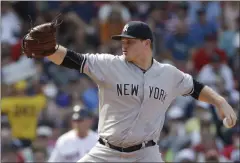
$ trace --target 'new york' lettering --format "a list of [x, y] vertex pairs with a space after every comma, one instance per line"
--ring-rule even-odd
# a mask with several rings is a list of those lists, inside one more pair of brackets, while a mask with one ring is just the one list
[[117, 84], [117, 92], [118, 96], [129, 95], [134, 96], [138, 96], [138, 91], [139, 85], [129, 84]]
[[150, 91], [149, 96], [149, 98], [152, 98], [157, 99], [163, 102], [164, 102], [164, 101], [167, 95], [165, 90], [164, 92], [164, 90], [157, 87], [155, 87], [149, 86]]
[[[138, 96], [139, 86], [140, 85], [128, 84], [117, 84], [117, 95], [120, 96]], [[149, 86], [149, 98], [160, 100], [162, 102], [164, 102], [167, 95], [166, 91], [164, 91], [164, 90], [157, 87], [155, 87]]]

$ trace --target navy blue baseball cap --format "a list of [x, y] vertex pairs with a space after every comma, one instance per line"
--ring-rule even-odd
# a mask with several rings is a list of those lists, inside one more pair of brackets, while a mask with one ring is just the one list
[[114, 40], [121, 40], [122, 38], [126, 38], [141, 39], [143, 40], [150, 39], [152, 43], [153, 41], [153, 35], [151, 30], [149, 26], [145, 23], [141, 21], [129, 21], [124, 27], [122, 31], [122, 34], [118, 35], [113, 35], [112, 38]]
[[76, 121], [78, 120], [82, 120], [86, 118], [91, 118], [93, 117], [93, 113], [91, 111], [90, 112], [88, 108], [80, 106], [81, 105], [75, 105], [73, 109], [72, 120]]

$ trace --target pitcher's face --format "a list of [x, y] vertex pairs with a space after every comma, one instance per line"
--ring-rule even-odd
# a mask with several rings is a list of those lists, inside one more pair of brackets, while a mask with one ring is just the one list
[[124, 38], [120, 41], [122, 41], [122, 51], [124, 56], [125, 54], [125, 59], [128, 61], [132, 61], [136, 60], [143, 51], [145, 47], [145, 42], [144, 42], [145, 40], [136, 39]]

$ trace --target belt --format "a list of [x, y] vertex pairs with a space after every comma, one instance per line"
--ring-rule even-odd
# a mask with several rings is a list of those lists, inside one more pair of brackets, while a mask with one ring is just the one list
[[102, 138], [98, 138], [100, 139], [98, 140], [100, 144], [104, 145], [112, 149], [122, 152], [133, 152], [138, 150], [142, 148], [143, 147], [147, 147], [156, 145], [156, 143], [152, 140], [149, 141], [143, 144], [140, 144], [132, 146], [125, 148], [120, 147], [112, 145], [112, 144], [105, 142]]

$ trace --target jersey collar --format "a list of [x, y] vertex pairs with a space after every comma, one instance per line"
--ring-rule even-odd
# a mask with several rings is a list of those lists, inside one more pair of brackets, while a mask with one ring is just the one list
[[140, 69], [143, 73], [146, 73], [153, 65], [154, 61], [153, 56], [152, 58], [151, 67], [150, 65], [149, 69], [145, 70], [141, 68], [135, 64], [131, 62], [130, 63], [134, 65]]
[[124, 55], [122, 55], [121, 58], [127, 63], [133, 65], [138, 68], [144, 73], [145, 73], [150, 69], [154, 66], [153, 65], [156, 61], [152, 56], [152, 59], [151, 65], [148, 70], [145, 70], [141, 68], [132, 62], [130, 62], [126, 61]]

